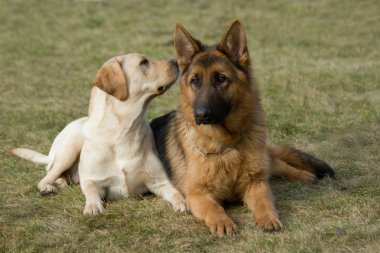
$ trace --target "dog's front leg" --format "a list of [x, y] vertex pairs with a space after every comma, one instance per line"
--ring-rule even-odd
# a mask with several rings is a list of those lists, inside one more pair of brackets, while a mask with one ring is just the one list
[[282, 229], [282, 224], [279, 218], [274, 204], [273, 197], [269, 184], [266, 180], [258, 180], [253, 182], [249, 185], [244, 197], [244, 201], [248, 206], [249, 209], [252, 210], [255, 216], [257, 225], [262, 228], [266, 231], [274, 231]]
[[[145, 166], [147, 174], [147, 179], [145, 184], [150, 191], [158, 196], [159, 196], [171, 203], [175, 211], [185, 212], [187, 209], [185, 200], [183, 196], [173, 185], [170, 181], [160, 160], [156, 155], [151, 155], [146, 158], [147, 162]], [[150, 153], [154, 154], [154, 152]]]
[[84, 209], [83, 214], [88, 215], [97, 215], [103, 213], [105, 209], [104, 208], [102, 199], [105, 195], [105, 190], [104, 188], [99, 186], [94, 182], [89, 180], [85, 180], [84, 182], [79, 182], [81, 183], [82, 191], [85, 196], [86, 200], [85, 208]]
[[225, 233], [230, 236], [237, 227], [230, 217], [228, 217], [223, 208], [213, 197], [210, 193], [206, 193], [199, 191], [194, 191], [187, 194], [187, 201], [190, 208], [195, 217], [199, 219], [204, 221], [212, 234], [217, 233], [221, 238]]
[[[154, 180], [152, 180], [146, 184], [149, 190], [158, 196], [162, 197], [170, 203], [172, 204], [173, 208], [176, 211], [183, 212], [187, 211], [186, 202], [184, 198], [180, 192], [175, 188], [167, 178], [161, 179], [163, 178], [157, 178]], [[161, 173], [165, 173], [164, 171]]]

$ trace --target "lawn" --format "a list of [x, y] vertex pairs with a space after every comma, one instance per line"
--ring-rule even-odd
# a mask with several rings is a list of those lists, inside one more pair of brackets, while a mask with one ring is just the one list
[[[0, 218], [0, 252], [82, 251], [134, 252], [380, 252], [380, 26], [380, 1], [331, 0], [309, 1], [198, 1], [146, 1], [66, 0], [60, 1], [20, 0], [14, 1], [0, 0]], [[254, 226], [254, 217], [244, 205], [227, 206], [227, 212], [240, 227], [233, 237], [221, 239], [210, 235], [204, 224], [189, 215], [174, 213], [168, 203], [152, 195], [107, 204], [106, 214], [96, 217], [83, 217], [84, 198], [78, 185], [69, 187], [50, 197], [41, 197], [36, 186], [45, 173], [42, 166], [6, 155], [6, 150], [15, 147], [27, 147], [47, 153], [54, 137], [69, 121], [86, 115], [91, 82], [98, 68], [110, 57], [131, 52], [143, 53], [155, 59], [176, 57], [171, 41], [175, 22], [180, 22], [196, 37], [208, 43], [218, 43], [227, 25], [237, 17], [245, 26], [256, 79], [260, 88], [268, 122], [270, 140], [274, 143], [288, 143], [328, 161], [336, 171], [337, 180], [325, 179], [313, 185], [287, 182], [283, 180], [271, 180], [277, 207], [285, 227], [281, 233], [264, 233]], [[152, 119], [176, 107], [178, 91], [178, 84], [153, 102], [149, 109], [148, 118]]]

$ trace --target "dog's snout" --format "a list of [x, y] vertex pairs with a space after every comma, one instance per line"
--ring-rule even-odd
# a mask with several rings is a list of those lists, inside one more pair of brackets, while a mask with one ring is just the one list
[[211, 110], [207, 108], [198, 108], [195, 112], [195, 116], [196, 122], [198, 125], [201, 124], [205, 124], [209, 123], [211, 114]]

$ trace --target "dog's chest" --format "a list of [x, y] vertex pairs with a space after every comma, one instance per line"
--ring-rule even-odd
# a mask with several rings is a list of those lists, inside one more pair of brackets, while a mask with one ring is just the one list
[[[147, 174], [145, 170], [145, 156], [152, 148], [151, 134], [149, 126], [143, 116], [144, 112], [141, 106], [133, 106], [124, 113], [124, 120], [116, 116], [116, 109], [112, 107], [103, 109], [107, 111], [98, 114], [94, 113], [84, 127], [86, 142], [81, 157], [81, 173], [84, 177], [97, 182], [107, 189], [107, 199], [116, 199], [126, 197], [133, 195], [139, 195], [147, 192], [146, 183]], [[95, 111], [101, 111], [100, 109]]]
[[110, 179], [107, 189], [107, 199], [118, 199], [125, 198], [131, 196], [137, 196], [146, 193], [148, 190], [145, 185], [146, 177], [146, 173], [142, 170], [130, 170], [124, 167], [125, 168], [118, 167], [117, 171], [114, 177]]
[[[145, 169], [144, 152], [137, 152], [140, 154], [136, 154], [136, 149], [131, 149], [127, 147], [114, 145], [107, 145], [103, 144], [104, 145], [91, 145], [92, 149], [92, 152], [87, 152], [83, 155], [92, 153], [98, 155], [89, 157], [84, 157], [83, 162], [89, 170], [82, 170], [82, 175], [86, 178], [96, 181], [106, 189], [106, 198], [112, 200], [124, 198], [131, 196], [135, 196], [140, 195], [148, 191], [145, 184], [147, 176]], [[96, 147], [96, 153], [94, 149]]]
[[147, 179], [147, 175], [144, 169], [145, 165], [144, 163], [144, 159], [142, 155], [134, 156], [128, 155], [128, 153], [120, 153], [115, 155], [115, 169], [118, 170], [119, 178], [118, 176], [119, 182], [119, 188], [127, 190], [129, 196], [135, 196], [140, 195], [148, 191], [146, 187], [145, 183]]
[[205, 185], [213, 194], [217, 198], [221, 200], [232, 201], [238, 200], [242, 194], [239, 191], [239, 186], [241, 183], [241, 178], [244, 177], [244, 172], [241, 168], [243, 167], [244, 159], [238, 151], [234, 150], [227, 155], [220, 156], [206, 157], [203, 159], [201, 168], [204, 180]]

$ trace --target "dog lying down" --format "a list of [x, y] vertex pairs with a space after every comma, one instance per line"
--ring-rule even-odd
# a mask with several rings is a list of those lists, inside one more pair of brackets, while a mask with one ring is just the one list
[[48, 156], [44, 155], [32, 150], [20, 148], [12, 149], [11, 153], [34, 162], [47, 164], [47, 175], [39, 182], [38, 187], [42, 195], [48, 195], [67, 185], [68, 181], [75, 183], [79, 182], [86, 199], [84, 214], [94, 215], [105, 212], [102, 199], [114, 200], [145, 193], [150, 191], [162, 197], [171, 203], [176, 211], [186, 211], [185, 201], [181, 194], [173, 187], [166, 174], [163, 166], [157, 155], [151, 129], [145, 118], [148, 104], [154, 97], [164, 93], [176, 80], [178, 75], [178, 66], [175, 60], [152, 61], [139, 54], [129, 54], [110, 59], [99, 69], [94, 80], [89, 105], [89, 116], [73, 121], [62, 130], [55, 139]]

